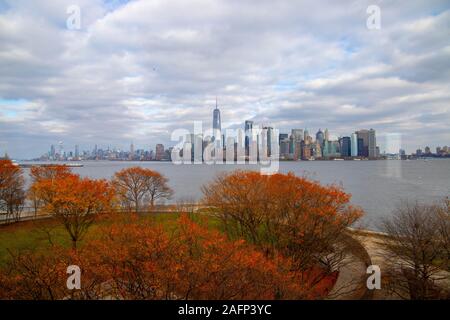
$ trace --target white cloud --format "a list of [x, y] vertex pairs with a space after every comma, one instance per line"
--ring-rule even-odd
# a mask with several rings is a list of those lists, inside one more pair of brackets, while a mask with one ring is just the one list
[[[79, 144], [87, 148], [96, 143], [126, 147], [132, 139], [136, 145], [148, 148], [159, 142], [168, 143], [172, 128], [191, 128], [193, 120], [202, 120], [209, 125], [216, 94], [222, 109], [223, 122], [232, 126], [240, 125], [247, 118], [269, 122], [285, 130], [301, 126], [313, 129], [328, 127], [335, 135], [348, 134], [363, 125], [377, 129], [380, 134], [386, 131], [403, 133], [405, 146], [410, 152], [423, 144], [450, 144], [450, 133], [444, 128], [449, 119], [450, 66], [449, 25], [450, 9], [447, 1], [409, 1], [407, 6], [399, 2], [375, 1], [381, 7], [382, 30], [366, 29], [366, 7], [374, 1], [266, 1], [217, 1], [207, 0], [185, 1], [125, 1], [104, 2], [99, 0], [33, 1], [14, 0], [0, 4], [0, 46], [0, 99], [24, 100], [34, 108], [0, 113], [0, 140], [8, 142], [9, 153], [17, 157], [33, 157], [46, 150], [49, 144], [62, 140], [68, 145]], [[82, 28], [78, 31], [66, 30], [67, 5], [78, 4], [81, 8]]]

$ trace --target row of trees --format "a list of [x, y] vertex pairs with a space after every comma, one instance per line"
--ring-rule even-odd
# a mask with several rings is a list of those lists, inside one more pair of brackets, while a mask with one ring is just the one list
[[99, 214], [124, 209], [128, 211], [138, 212], [142, 210], [151, 210], [157, 201], [170, 198], [173, 192], [168, 186], [168, 180], [158, 172], [138, 167], [127, 168], [117, 172], [111, 181], [83, 178], [72, 172], [67, 166], [56, 166], [32, 167], [30, 171], [31, 185], [25, 192], [23, 172], [20, 167], [7, 160], [1, 160], [0, 165], [0, 197], [1, 211], [9, 217], [13, 216], [15, 221], [19, 220], [21, 211], [27, 198], [33, 206], [36, 215], [40, 213], [52, 215], [61, 221], [70, 237], [74, 249], [77, 245]]
[[[335, 278], [325, 279], [319, 282], [307, 283], [304, 275], [292, 268], [290, 259], [280, 256], [275, 259], [269, 259], [255, 247], [242, 240], [231, 240], [222, 233], [193, 222], [187, 216], [183, 216], [169, 228], [171, 232], [151, 223], [140, 221], [131, 216], [118, 218], [116, 215], [114, 223], [102, 227], [99, 231], [99, 238], [86, 240], [84, 246], [76, 250], [69, 250], [55, 246], [47, 254], [36, 254], [22, 253], [15, 256], [4, 272], [0, 272], [0, 299], [102, 299], [106, 298], [121, 299], [306, 299], [323, 298], [334, 283]], [[71, 263], [82, 267], [82, 283], [81, 290], [71, 291], [66, 288], [66, 269]]]

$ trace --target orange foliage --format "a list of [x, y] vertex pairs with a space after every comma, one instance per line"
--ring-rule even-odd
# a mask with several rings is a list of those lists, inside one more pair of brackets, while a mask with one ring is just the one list
[[[183, 215], [171, 228], [172, 232], [166, 231], [160, 226], [140, 221], [133, 217], [123, 218], [103, 228], [98, 239], [88, 241], [84, 246], [76, 251], [57, 249], [46, 257], [30, 254], [24, 258], [16, 258], [7, 275], [0, 272], [0, 298], [53, 299], [59, 298], [88, 299], [113, 298], [118, 299], [296, 299], [321, 298], [332, 284], [323, 282], [313, 287], [308, 288], [298, 282], [299, 273], [290, 271], [289, 260], [281, 257], [269, 259], [254, 247], [242, 240], [232, 241], [219, 232], [210, 230], [193, 222]], [[66, 290], [64, 281], [68, 276], [62, 273], [69, 264], [79, 265], [82, 270], [82, 289], [73, 293]]]
[[57, 166], [49, 168], [34, 168], [33, 174], [34, 182], [32, 186], [33, 194], [39, 199], [43, 206], [43, 211], [51, 214], [58, 218], [64, 226], [70, 237], [74, 248], [76, 248], [77, 242], [82, 239], [88, 229], [95, 220], [98, 214], [105, 212], [110, 210], [114, 199], [114, 191], [110, 184], [105, 180], [95, 180], [87, 178], [81, 178], [77, 175], [71, 173], [64, 167]]
[[323, 186], [316, 182], [290, 174], [263, 175], [257, 172], [236, 171], [231, 173], [218, 176], [212, 183], [203, 187], [204, 201], [210, 208], [211, 213], [221, 218], [228, 234], [233, 237], [246, 239], [258, 246], [269, 255], [279, 250], [284, 256], [292, 258], [296, 264], [295, 268], [304, 271], [323, 263], [332, 272], [334, 261], [330, 261], [334, 253], [336, 258], [341, 255], [336, 250], [336, 246], [347, 227], [353, 223], [362, 215], [362, 211], [349, 205], [350, 195], [345, 193], [337, 186]]

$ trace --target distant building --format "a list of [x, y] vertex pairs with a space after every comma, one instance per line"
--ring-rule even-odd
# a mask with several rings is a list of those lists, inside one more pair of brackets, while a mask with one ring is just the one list
[[324, 133], [324, 137], [325, 141], [329, 141], [330, 140], [329, 133], [328, 129], [326, 128]]
[[369, 158], [378, 158], [379, 156], [379, 149], [377, 148], [376, 139], [376, 133], [374, 129], [370, 129], [369, 132], [369, 139], [368, 152]]
[[358, 139], [362, 139], [363, 143], [362, 144], [362, 149], [361, 151], [358, 144], [358, 155], [361, 156], [371, 158], [375, 158], [377, 157], [376, 144], [376, 133], [374, 129], [367, 130], [362, 130], [356, 131], [356, 132]]
[[291, 135], [293, 136], [295, 141], [302, 141], [303, 139], [303, 129], [292, 129], [291, 131]]
[[[221, 134], [221, 119], [220, 110], [218, 109], [217, 98], [216, 99], [216, 104], [215, 108], [213, 112], [213, 141], [220, 139], [220, 141], [224, 141], [223, 140], [223, 138]], [[223, 146], [223, 143], [221, 142], [220, 145]]]
[[301, 151], [302, 153], [301, 147], [301, 143], [303, 140], [304, 136], [303, 129], [292, 129], [291, 132], [290, 150], [290, 154], [292, 155], [294, 160], [298, 160], [301, 159]]
[[134, 158], [135, 153], [134, 149], [134, 145], [135, 144], [131, 143], [130, 148], [129, 160], [133, 160]]
[[339, 139], [340, 149], [340, 153], [342, 157], [350, 157], [351, 155], [351, 138], [349, 137], [343, 137]]
[[264, 130], [266, 130], [266, 141], [267, 151], [267, 155], [269, 158], [272, 154], [272, 144], [273, 128], [271, 127], [263, 127]]
[[298, 160], [302, 159], [302, 151], [303, 143], [304, 142], [296, 140], [298, 141], [294, 141], [294, 153], [293, 160]]
[[356, 133], [352, 133], [351, 138], [351, 156], [353, 157], [357, 157], [358, 155], [358, 140], [357, 135]]
[[250, 143], [251, 142], [253, 138], [252, 135], [253, 125], [253, 121], [249, 120], [246, 120], [245, 123], [245, 153], [248, 157], [249, 153], [249, 149]]
[[309, 160], [312, 156], [311, 152], [311, 148], [309, 144], [305, 144], [305, 142], [302, 147], [302, 153], [301, 158], [304, 160]]
[[315, 144], [313, 144], [312, 153], [314, 158], [322, 158], [322, 148], [323, 144], [319, 143], [321, 142], [316, 140]]
[[339, 142], [337, 141], [329, 141], [325, 140], [324, 142], [323, 155], [324, 158], [334, 158], [339, 157], [341, 156], [339, 150], [340, 149]]
[[319, 142], [319, 143], [322, 147], [325, 138], [324, 135], [324, 134], [321, 130], [320, 128], [319, 130], [316, 134], [316, 141]]
[[162, 144], [156, 144], [155, 151], [155, 160], [160, 161], [164, 159], [165, 158], [165, 154], [164, 145]]
[[308, 129], [305, 129], [304, 134], [304, 139], [303, 139], [307, 144], [310, 138]]

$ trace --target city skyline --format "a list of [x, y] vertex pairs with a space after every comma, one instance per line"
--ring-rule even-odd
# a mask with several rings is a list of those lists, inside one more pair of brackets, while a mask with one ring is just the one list
[[[399, 159], [406, 159], [407, 154], [401, 145], [401, 139], [397, 136], [391, 137], [392, 147], [399, 148], [392, 152], [380, 151], [376, 138], [376, 132], [373, 128], [357, 130], [348, 135], [340, 135], [336, 139], [327, 128], [323, 132], [320, 127], [317, 132], [310, 134], [308, 128], [292, 128], [290, 134], [279, 132], [277, 137], [272, 137], [274, 128], [249, 120], [245, 120], [240, 132], [246, 136], [242, 146], [245, 150], [245, 155], [249, 157], [249, 147], [253, 129], [263, 129], [267, 131], [258, 134], [256, 144], [262, 143], [260, 134], [267, 134], [266, 147], [268, 157], [273, 153], [271, 144], [274, 140], [278, 141], [279, 160], [299, 160], [332, 159], [336, 158], [347, 159], [361, 158], [376, 159], [390, 155], [397, 155]], [[56, 147], [52, 144], [48, 153], [41, 156], [38, 160], [114, 160], [167, 161], [171, 159], [171, 151], [178, 142], [174, 142], [166, 149], [163, 143], [157, 143], [154, 150], [145, 148], [135, 149], [134, 142], [130, 144], [129, 151], [122, 149], [108, 146], [105, 150], [101, 148], [96, 144], [93, 150], [80, 150], [79, 145], [75, 145], [74, 151], [64, 149], [63, 143], [61, 140]], [[236, 137], [225, 137], [226, 129], [222, 131], [220, 111], [216, 97], [216, 102], [212, 117], [212, 137], [201, 132], [201, 150], [202, 154], [207, 144], [213, 142], [218, 136], [222, 139], [216, 147], [226, 149], [228, 142], [224, 140], [232, 139], [233, 143], [237, 143]], [[409, 156], [450, 156], [449, 148], [445, 145], [436, 147], [436, 153], [432, 152], [430, 147], [426, 146], [423, 152], [421, 147]], [[191, 133], [185, 137], [185, 143], [196, 141], [195, 134]], [[191, 145], [191, 152], [195, 149]], [[237, 156], [234, 149], [233, 153]]]
[[183, 1], [160, 2], [146, 1], [77, 1], [81, 16], [80, 28], [67, 27], [69, 0], [36, 2], [0, 0], [0, 155], [5, 152], [17, 159], [33, 158], [59, 141], [84, 149], [95, 144], [126, 149], [132, 141], [137, 148], [160, 143], [169, 145], [171, 132], [178, 128], [191, 128], [192, 121], [211, 122], [210, 112], [217, 95], [221, 108], [221, 128], [239, 128], [246, 119], [288, 132], [291, 128], [328, 129], [336, 135], [343, 135], [362, 128], [375, 128], [381, 151], [385, 149], [383, 138], [393, 134], [400, 135], [403, 149], [410, 153], [428, 145], [431, 149], [450, 144], [450, 57], [448, 47], [450, 4], [445, 0], [409, 1], [407, 7], [398, 2], [379, 2], [381, 24], [379, 29], [367, 28], [368, 8], [374, 1], [349, 2], [345, 4], [327, 0], [296, 3], [292, 1], [260, 1], [257, 10], [249, 2], [201, 1], [189, 4]]

